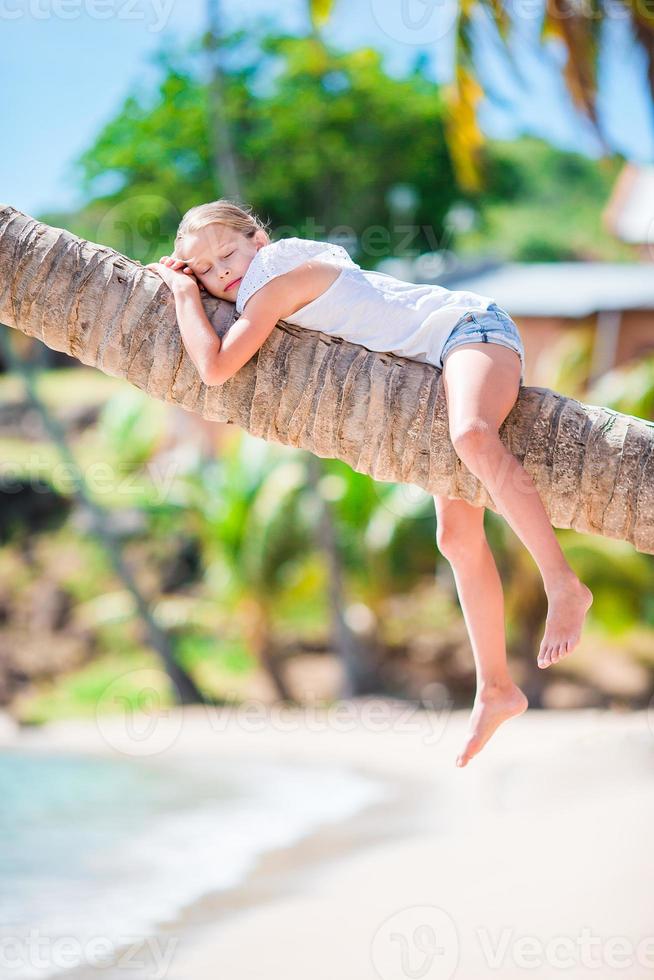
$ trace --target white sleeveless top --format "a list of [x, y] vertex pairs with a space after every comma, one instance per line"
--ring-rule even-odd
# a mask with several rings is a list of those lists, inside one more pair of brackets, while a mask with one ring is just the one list
[[387, 274], [363, 269], [354, 262], [345, 248], [335, 244], [294, 237], [273, 242], [258, 249], [240, 284], [236, 296], [236, 311], [240, 316], [249, 298], [266, 283], [311, 259], [324, 261], [341, 268], [339, 276], [322, 294], [296, 312], [285, 318], [286, 322], [342, 338], [375, 351], [388, 352], [441, 367], [441, 351], [453, 327], [462, 316], [472, 310], [486, 310], [494, 299], [471, 291], [451, 290], [437, 285], [408, 283]]

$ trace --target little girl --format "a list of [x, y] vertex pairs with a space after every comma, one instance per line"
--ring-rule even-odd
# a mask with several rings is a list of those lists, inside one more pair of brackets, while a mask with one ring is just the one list
[[[548, 601], [548, 614], [538, 656], [538, 667], [545, 668], [569, 655], [579, 642], [584, 618], [594, 598], [565, 559], [533, 480], [499, 438], [498, 430], [515, 403], [524, 375], [524, 348], [516, 323], [491, 298], [469, 291], [447, 289], [437, 285], [408, 283], [382, 273], [360, 268], [342, 246], [295, 237], [271, 242], [262, 223], [248, 210], [224, 199], [193, 208], [185, 214], [176, 235], [174, 256], [149, 265], [173, 290], [182, 340], [205, 385], [223, 384], [256, 353], [280, 320], [337, 336], [372, 350], [394, 353], [442, 368], [451, 441], [459, 458], [484, 484], [501, 513], [532, 555], [541, 573]], [[477, 688], [466, 741], [455, 763], [464, 767], [504, 721], [525, 711], [529, 701], [508, 673], [505, 643], [503, 594], [500, 577], [484, 531], [484, 509], [462, 500], [435, 495], [438, 548], [451, 565], [475, 660]], [[199, 290], [234, 303], [239, 317], [221, 341], [206, 317]]]

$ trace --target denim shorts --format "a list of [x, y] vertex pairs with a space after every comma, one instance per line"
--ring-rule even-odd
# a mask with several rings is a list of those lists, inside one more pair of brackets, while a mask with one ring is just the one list
[[524, 345], [517, 326], [509, 314], [494, 302], [489, 305], [488, 310], [477, 310], [466, 313], [455, 325], [446, 340], [441, 353], [441, 369], [445, 357], [449, 352], [460, 344], [482, 342], [496, 343], [508, 347], [519, 354], [521, 365], [520, 386], [524, 383], [525, 358]]

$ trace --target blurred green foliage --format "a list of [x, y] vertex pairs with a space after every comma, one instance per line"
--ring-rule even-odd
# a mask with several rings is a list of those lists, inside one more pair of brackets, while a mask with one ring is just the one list
[[[370, 47], [341, 52], [315, 36], [303, 37], [276, 33], [265, 19], [248, 30], [231, 33], [220, 42], [224, 67], [225, 115], [229, 124], [244, 199], [269, 226], [273, 238], [291, 235], [321, 239], [354, 234], [353, 256], [369, 269], [399, 248], [415, 253], [444, 249], [470, 254], [483, 252], [517, 260], [630, 259], [630, 251], [604, 231], [599, 216], [622, 162], [618, 156], [599, 162], [561, 151], [529, 136], [513, 141], [489, 140], [484, 149], [485, 187], [480, 194], [464, 194], [456, 184], [444, 134], [444, 106], [440, 88], [427, 77], [420, 58], [406, 77], [396, 78], [387, 74], [381, 54]], [[186, 209], [221, 196], [220, 174], [214, 174], [208, 135], [207, 90], [199, 40], [181, 48], [165, 45], [155, 59], [162, 77], [153, 91], [134, 90], [78, 161], [79, 184], [89, 201], [77, 214], [42, 214], [47, 223], [63, 225], [82, 237], [108, 245], [145, 263], [170, 253], [177, 225]], [[404, 217], [391, 213], [387, 193], [398, 183], [411, 185], [417, 195], [415, 212]], [[446, 219], [452, 206], [463, 201], [474, 209], [474, 228], [457, 232]]]

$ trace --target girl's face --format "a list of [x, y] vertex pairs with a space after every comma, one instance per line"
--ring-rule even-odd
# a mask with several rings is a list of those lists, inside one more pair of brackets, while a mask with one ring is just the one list
[[200, 283], [214, 296], [234, 302], [242, 279], [245, 275], [253, 258], [259, 249], [270, 242], [267, 233], [259, 228], [251, 239], [239, 232], [218, 222], [199, 230], [185, 235], [181, 243], [181, 250], [176, 250], [175, 256], [185, 261]]

